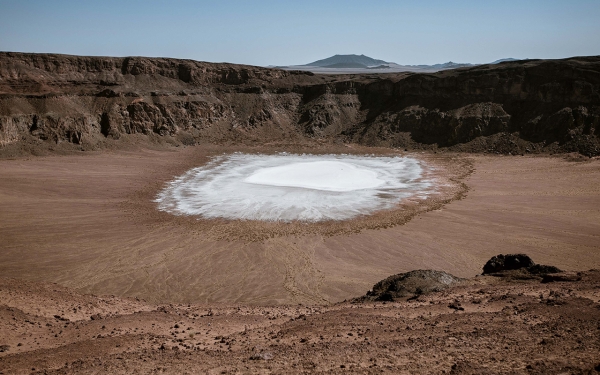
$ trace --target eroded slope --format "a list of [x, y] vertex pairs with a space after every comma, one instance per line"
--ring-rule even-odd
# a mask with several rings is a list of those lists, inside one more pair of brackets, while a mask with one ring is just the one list
[[600, 59], [596, 57], [579, 57], [561, 60], [528, 60], [458, 69], [429, 74], [402, 73], [361, 75], [317, 75], [305, 72], [162, 58], [129, 57], [125, 58], [71, 56], [42, 54], [0, 53], [0, 146], [6, 155], [56, 149], [90, 149], [100, 147], [128, 147], [132, 142], [173, 144], [220, 143], [311, 142], [315, 140], [408, 148], [426, 148], [449, 147], [457, 150], [502, 153], [576, 151], [588, 155], [598, 155], [600, 120]]

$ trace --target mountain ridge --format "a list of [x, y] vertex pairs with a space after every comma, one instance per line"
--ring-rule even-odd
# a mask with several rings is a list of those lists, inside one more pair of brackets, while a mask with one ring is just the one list
[[183, 144], [236, 142], [244, 143], [287, 140], [309, 142], [311, 138], [367, 145], [416, 149], [446, 147], [456, 151], [523, 154], [527, 152], [577, 152], [592, 156], [600, 154], [600, 56], [580, 57], [558, 60], [527, 60], [430, 72], [396, 72], [391, 69], [362, 69], [363, 74], [350, 75], [318, 74], [308, 71], [274, 69], [230, 64], [219, 64], [180, 59], [133, 57], [118, 58], [16, 53], [0, 53], [0, 151], [5, 154], [32, 153], [37, 149], [77, 148], [90, 149], [117, 146], [129, 138]]
[[348, 67], [356, 67], [357, 64], [362, 65], [366, 67], [373, 66], [389, 64], [388, 62], [382, 60], [374, 59], [363, 54], [359, 55], [354, 54], [342, 55], [336, 54], [336, 55], [323, 59], [315, 61], [311, 63], [305, 64], [305, 66], [330, 67], [328, 66], [342, 67], [345, 65], [354, 65]]
[[304, 65], [268, 66], [270, 68], [277, 68], [287, 70], [297, 70], [306, 71], [323, 74], [352, 74], [372, 72], [382, 73], [417, 72], [430, 73], [452, 69], [466, 68], [484, 65], [493, 65], [506, 62], [514, 62], [520, 60], [515, 58], [504, 58], [486, 63], [459, 63], [451, 61], [429, 65], [425, 64], [405, 65], [373, 58], [362, 54], [361, 55], [353, 54], [341, 55], [337, 54], [330, 57], [312, 62]]

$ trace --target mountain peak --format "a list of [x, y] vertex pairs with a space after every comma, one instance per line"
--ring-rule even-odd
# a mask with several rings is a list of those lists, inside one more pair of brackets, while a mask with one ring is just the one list
[[367, 67], [383, 65], [388, 64], [388, 62], [382, 60], [374, 59], [363, 54], [359, 55], [353, 54], [348, 54], [344, 55], [336, 54], [334, 56], [307, 64], [305, 66], [327, 67], [338, 68], [342, 68], [346, 67], [348, 68]]

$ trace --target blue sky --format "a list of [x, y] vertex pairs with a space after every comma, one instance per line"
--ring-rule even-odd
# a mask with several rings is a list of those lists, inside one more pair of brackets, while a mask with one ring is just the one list
[[258, 65], [304, 64], [336, 54], [361, 54], [402, 64], [431, 64], [445, 62], [488, 62], [505, 57], [528, 58], [559, 58], [583, 55], [600, 55], [600, 0], [461, 1], [386, 1], [273, 1], [249, 0], [193, 1], [189, 0], [155, 1], [126, 1], [0, 0], [0, 51], [47, 52], [86, 55], [121, 56], [164, 56], [216, 62], [228, 62]]

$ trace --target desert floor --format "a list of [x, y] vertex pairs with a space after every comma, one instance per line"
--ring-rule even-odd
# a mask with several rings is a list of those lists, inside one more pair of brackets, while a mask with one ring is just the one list
[[[337, 302], [364, 294], [374, 283], [390, 275], [416, 269], [441, 269], [460, 277], [472, 277], [479, 273], [486, 260], [499, 253], [526, 253], [539, 263], [550, 264], [566, 270], [584, 270], [600, 267], [600, 160], [565, 156], [503, 156], [414, 154], [434, 164], [443, 164], [448, 170], [443, 177], [466, 189], [441, 203], [423, 203], [398, 225], [379, 225], [363, 220], [328, 232], [298, 225], [205, 221], [174, 216], [157, 211], [152, 200], [163, 185], [189, 168], [206, 162], [210, 156], [238, 150], [230, 147], [198, 146], [167, 151], [151, 150], [119, 151], [0, 160], [0, 275], [36, 282], [54, 282], [82, 293], [135, 297], [154, 303], [231, 303], [253, 305], [306, 304], [319, 305]], [[276, 148], [244, 150], [250, 152], [276, 152]]]
[[555, 274], [553, 282], [540, 282], [540, 278], [528, 280], [489, 276], [474, 277], [445, 290], [394, 302], [342, 303], [325, 306], [270, 306], [173, 304], [157, 305], [134, 299], [82, 295], [54, 284], [26, 282], [15, 279], [0, 278], [0, 374], [266, 374], [326, 374], [349, 373], [372, 374], [597, 374], [600, 370], [600, 313], [600, 270]]

